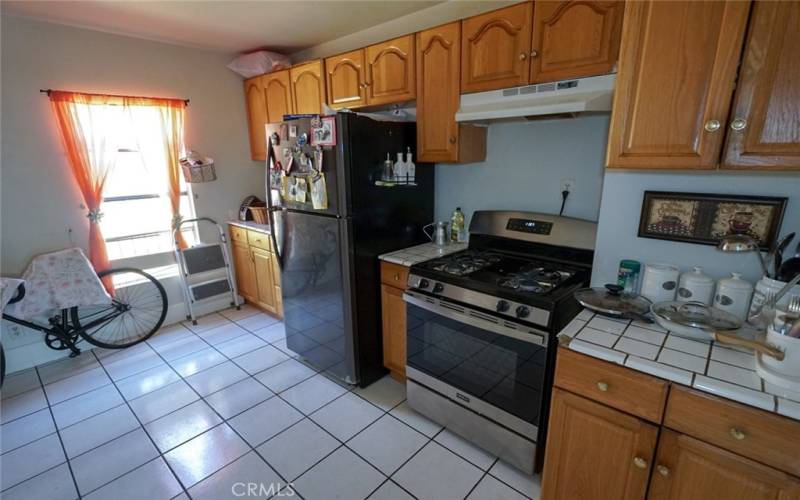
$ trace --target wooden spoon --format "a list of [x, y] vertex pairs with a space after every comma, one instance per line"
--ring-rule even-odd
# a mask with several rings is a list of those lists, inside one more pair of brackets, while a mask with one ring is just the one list
[[715, 331], [710, 333], [714, 340], [722, 344], [730, 345], [748, 348], [766, 355], [773, 357], [779, 361], [783, 360], [785, 355], [783, 351], [763, 341], [746, 339], [730, 332]]

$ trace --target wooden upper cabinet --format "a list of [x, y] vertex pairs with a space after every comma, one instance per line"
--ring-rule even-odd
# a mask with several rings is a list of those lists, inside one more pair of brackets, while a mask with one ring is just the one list
[[248, 127], [251, 157], [254, 160], [264, 161], [266, 158], [266, 148], [265, 125], [267, 122], [267, 111], [261, 76], [248, 79], [244, 81], [244, 89], [246, 101], [246, 109], [248, 121]]
[[325, 85], [322, 68], [322, 60], [316, 60], [295, 66], [290, 69], [291, 93], [294, 112], [300, 114], [319, 114], [323, 113], [323, 105], [325, 101]]
[[772, 169], [779, 170], [800, 169], [800, 63], [800, 1], [760, 1], [755, 3], [751, 17], [749, 33], [731, 117], [728, 123], [727, 141], [722, 161], [722, 168]]
[[715, 1], [711, 2], [642, 0], [626, 2], [618, 74], [608, 142], [607, 163], [609, 167], [665, 169], [711, 169], [717, 166], [724, 135], [750, 4], [745, 1]]
[[542, 500], [582, 499], [587, 500], [640, 500], [645, 498], [652, 458], [655, 453], [658, 428], [637, 418], [557, 388], [553, 390], [545, 461], [542, 477]]
[[334, 109], [349, 108], [366, 105], [366, 85], [364, 65], [364, 50], [360, 49], [350, 52], [330, 57], [325, 59], [326, 81], [328, 105]]
[[[288, 69], [262, 75], [262, 82], [266, 102], [268, 123], [275, 123], [283, 121], [283, 115], [294, 113], [292, 104], [289, 71]], [[262, 136], [266, 132], [262, 130]]]
[[611, 73], [617, 61], [618, 56], [623, 17], [624, 3], [619, 1], [536, 0], [534, 4], [532, 35], [530, 84]]
[[687, 436], [665, 429], [659, 440], [659, 450], [653, 473], [648, 498], [663, 500], [704, 500], [712, 498], [727, 499], [771, 500], [800, 500], [800, 480], [771, 468]]
[[367, 72], [366, 86], [368, 104], [377, 105], [412, 100], [416, 97], [414, 35], [412, 34], [370, 46], [365, 49]]
[[462, 21], [462, 40], [461, 93], [467, 93], [517, 86], [527, 84], [530, 68], [531, 24], [533, 3], [525, 2], [519, 4], [466, 19]]

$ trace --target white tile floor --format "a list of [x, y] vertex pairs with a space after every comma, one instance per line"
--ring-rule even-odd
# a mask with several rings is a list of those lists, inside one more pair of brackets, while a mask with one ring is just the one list
[[352, 499], [522, 499], [539, 497], [538, 477], [527, 476], [414, 412], [405, 402], [404, 386], [387, 377], [364, 389], [344, 387], [299, 361], [286, 348], [282, 323], [246, 306], [201, 318], [198, 325], [175, 325], [163, 329], [146, 343], [121, 351], [96, 350], [9, 376], [2, 392], [0, 438], [0, 496], [4, 499], [165, 499], [179, 498], [212, 499], [242, 498], [250, 482], [258, 486], [248, 498], [267, 498], [280, 492], [309, 500]]

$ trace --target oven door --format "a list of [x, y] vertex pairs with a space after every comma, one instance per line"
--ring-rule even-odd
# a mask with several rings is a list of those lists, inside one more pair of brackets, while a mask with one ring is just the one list
[[519, 433], [535, 439], [538, 429], [542, 397], [545, 387], [548, 333], [502, 319], [456, 304], [409, 290], [403, 295], [407, 306], [407, 377], [446, 397]]

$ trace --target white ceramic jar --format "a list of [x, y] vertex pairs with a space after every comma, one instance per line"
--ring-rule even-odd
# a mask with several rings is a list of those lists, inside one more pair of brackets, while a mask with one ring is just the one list
[[731, 313], [743, 321], [746, 321], [750, 307], [750, 304], [753, 293], [753, 285], [742, 279], [740, 273], [732, 273], [730, 278], [723, 279], [718, 281], [714, 298], [713, 306]]
[[679, 269], [674, 266], [666, 264], [646, 264], [643, 276], [640, 294], [654, 303], [664, 301], [671, 301], [675, 299], [676, 292], [679, 275]]
[[714, 279], [703, 273], [701, 267], [694, 267], [693, 271], [681, 273], [680, 277], [676, 300], [681, 301], [693, 301], [702, 303], [706, 305], [711, 305], [714, 297], [715, 283]]
[[[757, 314], [761, 309], [765, 302], [775, 296], [787, 283], [764, 276], [756, 283], [749, 314], [751, 316]], [[778, 306], [787, 306], [790, 300], [794, 296], [800, 296], [800, 284], [795, 286], [778, 301]]]

